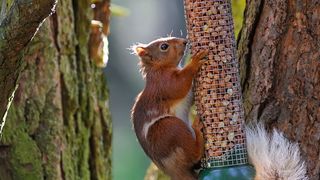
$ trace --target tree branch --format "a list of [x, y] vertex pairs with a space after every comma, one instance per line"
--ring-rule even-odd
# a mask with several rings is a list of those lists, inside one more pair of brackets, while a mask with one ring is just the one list
[[13, 93], [17, 85], [19, 75], [22, 69], [22, 65], [23, 63], [21, 58], [23, 53], [23, 50], [32, 39], [41, 25], [45, 18], [49, 16], [54, 10], [57, 0], [15, 0], [12, 5], [6, 16], [3, 20], [0, 25], [0, 134], [5, 122], [5, 115], [9, 108], [10, 98], [14, 95]]

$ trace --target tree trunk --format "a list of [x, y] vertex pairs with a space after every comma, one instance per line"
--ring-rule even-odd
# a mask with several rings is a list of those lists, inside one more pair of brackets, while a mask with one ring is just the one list
[[90, 6], [91, 2], [86, 0], [60, 0], [56, 8], [56, 13], [46, 20], [39, 31], [30, 44], [23, 58], [24, 70], [20, 75], [19, 86], [16, 91], [14, 100], [8, 113], [6, 122], [0, 142], [0, 179], [6, 180], [17, 179], [29, 180], [48, 179], [66, 179], [70, 180], [77, 179], [111, 179], [111, 122], [108, 107], [108, 93], [105, 80], [101, 69], [97, 68], [94, 62], [90, 60], [88, 46], [90, 31], [90, 22], [93, 18], [93, 11]]
[[320, 167], [320, 75], [320, 4], [318, 0], [303, 0], [299, 1], [289, 0], [268, 1], [258, 0], [248, 0], [245, 12], [245, 16], [244, 25], [238, 43], [238, 54], [241, 65], [241, 71], [245, 110], [247, 121], [258, 120], [264, 122], [270, 127], [275, 127], [284, 132], [285, 136], [294, 141], [298, 142], [302, 151], [302, 155], [306, 160], [309, 177], [314, 180], [319, 179]]

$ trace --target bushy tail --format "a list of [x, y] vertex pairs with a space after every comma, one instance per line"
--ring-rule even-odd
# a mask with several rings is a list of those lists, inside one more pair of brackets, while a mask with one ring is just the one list
[[301, 159], [299, 147], [297, 143], [293, 143], [284, 137], [283, 134], [274, 129], [272, 134], [268, 134], [262, 124], [251, 126], [246, 128], [247, 143], [249, 159], [255, 168], [256, 170], [256, 180], [273, 180], [277, 179], [282, 180], [307, 180], [306, 171], [306, 167], [304, 161]]

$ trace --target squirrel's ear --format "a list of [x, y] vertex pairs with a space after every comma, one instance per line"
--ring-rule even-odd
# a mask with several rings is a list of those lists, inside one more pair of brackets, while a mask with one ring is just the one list
[[142, 44], [139, 43], [139, 44], [131, 46], [130, 49], [132, 52], [132, 54], [138, 55], [138, 56], [142, 57], [147, 55], [148, 53], [148, 49], [147, 51], [146, 45]]
[[146, 48], [139, 46], [137, 47], [136, 47], [135, 51], [137, 55], [141, 57], [147, 55], [147, 51]]

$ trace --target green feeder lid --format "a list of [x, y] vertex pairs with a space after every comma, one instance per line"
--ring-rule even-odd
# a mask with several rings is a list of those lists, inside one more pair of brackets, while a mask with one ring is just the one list
[[255, 175], [255, 171], [253, 167], [250, 165], [240, 165], [238, 166], [223, 167], [215, 168], [211, 168], [205, 169], [201, 171], [199, 176], [199, 180], [253, 180]]

